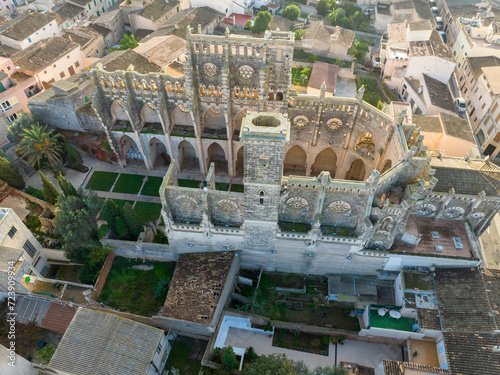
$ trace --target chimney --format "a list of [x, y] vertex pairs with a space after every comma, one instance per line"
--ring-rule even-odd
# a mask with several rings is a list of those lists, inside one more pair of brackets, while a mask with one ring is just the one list
[[179, 29], [179, 26], [177, 22], [176, 22], [174, 26], [175, 29]]
[[202, 29], [201, 24], [198, 24], [198, 34], [202, 34]]

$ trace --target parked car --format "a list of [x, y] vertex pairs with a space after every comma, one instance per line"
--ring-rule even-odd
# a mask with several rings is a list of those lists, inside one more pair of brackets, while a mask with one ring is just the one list
[[458, 110], [460, 112], [465, 112], [467, 108], [465, 100], [462, 98], [456, 98], [455, 102]]
[[442, 38], [445, 43], [447, 42], [447, 37], [445, 32], [444, 31], [440, 31], [440, 34]]
[[435, 18], [437, 25], [437, 30], [439, 30], [439, 31], [443, 29], [443, 21], [441, 17], [435, 17]]
[[431, 8], [436, 7], [436, 3], [435, 0], [430, 0], [429, 4]]
[[439, 11], [437, 7], [433, 6], [435, 7], [431, 7], [432, 12], [435, 18], [436, 17], [439, 15]]

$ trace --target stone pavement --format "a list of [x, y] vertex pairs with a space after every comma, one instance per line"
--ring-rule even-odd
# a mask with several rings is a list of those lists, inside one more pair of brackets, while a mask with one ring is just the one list
[[[263, 334], [240, 329], [230, 328], [226, 339], [225, 344], [241, 348], [247, 348], [252, 346], [258, 355], [280, 354], [284, 354], [290, 359], [297, 361], [303, 361], [311, 370], [318, 366], [331, 366], [335, 364], [335, 345], [330, 342], [329, 352], [328, 356], [319, 355], [272, 346], [272, 336], [268, 334]], [[401, 361], [403, 359], [401, 347], [371, 343], [353, 340], [346, 340], [343, 345], [337, 345], [337, 365], [342, 361], [356, 363], [366, 366], [375, 368], [385, 359]]]
[[146, 196], [135, 194], [129, 194], [117, 193], [109, 192], [95, 191], [98, 197], [114, 199], [127, 200], [145, 202], [157, 203], [161, 203], [160, 197]]

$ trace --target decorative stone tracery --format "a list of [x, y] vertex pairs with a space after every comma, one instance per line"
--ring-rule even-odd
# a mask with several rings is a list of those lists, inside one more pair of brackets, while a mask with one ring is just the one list
[[216, 65], [212, 63], [207, 63], [203, 65], [203, 72], [209, 77], [213, 77], [217, 75], [218, 70]]
[[342, 201], [335, 201], [331, 203], [330, 203], [328, 207], [328, 209], [334, 212], [335, 213], [345, 213], [351, 210], [351, 206], [348, 202]]
[[287, 200], [286, 203], [289, 207], [298, 209], [306, 207], [309, 205], [309, 202], [305, 199], [301, 197], [292, 197]]
[[293, 124], [296, 128], [300, 129], [304, 128], [308, 125], [309, 121], [309, 120], [306, 116], [302, 115], [297, 115], [293, 120]]
[[422, 204], [417, 207], [418, 211], [416, 213], [417, 215], [422, 216], [429, 216], [436, 212], [436, 208], [434, 205], [427, 203], [423, 204]]
[[190, 197], [185, 195], [182, 195], [176, 198], [176, 203], [184, 207], [191, 208], [193, 208], [197, 206], [197, 204], [196, 200]]
[[248, 65], [241, 65], [238, 71], [242, 79], [249, 79], [254, 75], [254, 71], [252, 67]]
[[453, 219], [463, 215], [465, 211], [464, 210], [463, 208], [459, 207], [451, 207], [444, 210], [443, 214], [446, 218]]
[[332, 130], [333, 131], [339, 129], [342, 125], [342, 120], [338, 118], [332, 118], [328, 120], [326, 125], [328, 129]]

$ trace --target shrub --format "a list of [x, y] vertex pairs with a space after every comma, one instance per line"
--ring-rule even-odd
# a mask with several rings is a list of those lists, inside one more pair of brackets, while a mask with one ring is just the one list
[[313, 55], [309, 56], [309, 62], [313, 63], [318, 60], [319, 60], [319, 57], [316, 55]]
[[42, 190], [37, 189], [31, 186], [27, 186], [25, 190], [26, 193], [31, 195], [32, 196], [41, 200], [46, 200]]
[[161, 279], [160, 280], [156, 286], [153, 289], [154, 294], [156, 298], [159, 298], [165, 293], [168, 286], [171, 280], [169, 277], [165, 277]]
[[299, 41], [302, 40], [304, 35], [305, 35], [306, 31], [306, 29], [299, 29], [295, 31], [295, 40]]
[[47, 365], [50, 361], [58, 345], [54, 343], [50, 343], [35, 352], [36, 356], [36, 360], [42, 364], [43, 365]]
[[259, 357], [256, 353], [253, 347], [251, 347], [251, 346], [247, 348], [245, 354], [245, 358], [250, 362], [251, 362], [255, 360]]

